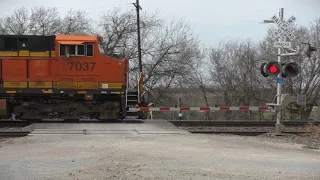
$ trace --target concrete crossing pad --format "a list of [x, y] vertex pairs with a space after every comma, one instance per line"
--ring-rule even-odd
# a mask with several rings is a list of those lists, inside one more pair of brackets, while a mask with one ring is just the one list
[[75, 123], [64, 123], [60, 122], [54, 123], [33, 123], [34, 130], [29, 135], [40, 134], [82, 134], [86, 135], [95, 134], [139, 134], [137, 135], [144, 134], [186, 134], [190, 132], [179, 128], [173, 125], [169, 122], [165, 120], [143, 120], [141, 122], [137, 122], [129, 123], [131, 122], [108, 123], [95, 122]]

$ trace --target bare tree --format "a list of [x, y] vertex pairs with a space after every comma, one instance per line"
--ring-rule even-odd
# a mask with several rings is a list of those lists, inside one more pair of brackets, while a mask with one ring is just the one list
[[60, 28], [60, 24], [61, 22], [59, 14], [57, 8], [48, 8], [40, 6], [41, 7], [37, 7], [31, 8], [31, 12], [30, 21], [28, 25], [28, 29], [27, 33], [29, 34], [36, 35], [52, 35], [59, 32]]
[[[205, 106], [209, 107], [209, 101], [207, 95], [209, 86], [212, 85], [211, 80], [210, 82], [208, 63], [206, 57], [206, 49], [202, 49], [202, 50], [199, 48], [194, 51], [195, 54], [194, 59], [195, 57], [194, 63], [187, 64], [191, 67], [189, 67], [190, 71], [188, 74], [184, 75], [180, 85], [183, 88], [190, 89], [194, 89], [194, 88], [199, 90], [201, 91], [191, 91], [190, 95], [188, 96], [198, 97], [199, 100], [199, 95], [202, 96], [203, 100], [204, 100]], [[208, 110], [206, 113], [206, 120], [210, 120], [210, 113]]]
[[[257, 51], [254, 44], [248, 40], [243, 41], [232, 41], [224, 43], [222, 41], [217, 48], [212, 48], [210, 54], [210, 60], [212, 68], [211, 73], [211, 78], [220, 85], [223, 93], [223, 97], [225, 105], [249, 106], [255, 104], [259, 103], [261, 97], [259, 88], [261, 88], [260, 82], [256, 80], [259, 72], [259, 67], [257, 57]], [[245, 112], [241, 113], [237, 112], [234, 117], [230, 112], [227, 112], [227, 119], [236, 118], [251, 119], [253, 118], [251, 113]]]
[[25, 8], [21, 8], [16, 10], [15, 10], [11, 16], [6, 17], [2, 17], [0, 20], [0, 33], [3, 34], [11, 34], [20, 35], [24, 34], [29, 33], [30, 15], [29, 11]]
[[[141, 19], [141, 38], [143, 61], [143, 70], [146, 75], [144, 83], [147, 91], [154, 93], [151, 100], [154, 102], [159, 102], [163, 100], [165, 95], [160, 92], [168, 92], [171, 87], [176, 84], [179, 77], [188, 73], [190, 68], [188, 65], [193, 62], [195, 54], [194, 52], [198, 47], [198, 40], [193, 35], [190, 26], [182, 20], [174, 20], [168, 24], [164, 24], [162, 20], [155, 15], [142, 14]], [[138, 66], [137, 59], [137, 41], [135, 11], [122, 12], [117, 9], [115, 9], [102, 17], [100, 24], [105, 40], [104, 44], [107, 54], [120, 54], [128, 56], [130, 57], [131, 82], [136, 82]]]
[[90, 20], [86, 14], [86, 12], [84, 11], [77, 11], [69, 10], [68, 14], [61, 20], [61, 24], [58, 26], [57, 27], [61, 29], [58, 32], [62, 34], [93, 34], [92, 25], [90, 22]]
[[[135, 59], [137, 56], [137, 43], [136, 32], [137, 32], [135, 11], [122, 12], [120, 8], [115, 8], [115, 9], [106, 13], [102, 15], [99, 25], [102, 34], [104, 38], [104, 43], [102, 44], [105, 49], [106, 54], [120, 54], [128, 56], [131, 59]], [[156, 15], [150, 15], [150, 16], [145, 13], [141, 14], [141, 22], [140, 20], [141, 25], [142, 43], [146, 36], [146, 33], [154, 28], [159, 26], [159, 21], [156, 17]], [[142, 53], [146, 53], [145, 49]]]
[[91, 29], [90, 19], [88, 19], [83, 11], [74, 11], [70, 10], [66, 17], [65, 16], [62, 20], [57, 9], [58, 8], [52, 8], [40, 6], [38, 7], [34, 7], [29, 10], [25, 8], [21, 8], [16, 10], [11, 16], [5, 17], [0, 18], [0, 34], [4, 34], [25, 35], [25, 34], [32, 35], [52, 35], [57, 33], [66, 34], [78, 34], [89, 33]]

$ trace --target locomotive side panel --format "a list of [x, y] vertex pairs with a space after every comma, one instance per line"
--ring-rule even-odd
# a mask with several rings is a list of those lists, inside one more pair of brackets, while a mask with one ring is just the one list
[[26, 64], [26, 60], [22, 60], [2, 59], [2, 72], [3, 80], [5, 81], [9, 80], [10, 81], [26, 81], [27, 79], [27, 73]]
[[27, 77], [26, 60], [18, 60], [6, 59], [2, 59], [2, 78], [3, 84], [1, 85], [5, 88], [27, 88]]
[[24, 88], [43, 87], [36, 84], [42, 84], [46, 82], [50, 81], [49, 66], [48, 60], [55, 56], [54, 42], [55, 36], [47, 36], [17, 35], [0, 35], [0, 41], [1, 77], [3, 84], [3, 88]]
[[28, 82], [29, 88], [52, 88], [52, 79], [50, 73], [50, 60], [43, 59], [37, 60], [39, 59], [30, 59], [32, 60], [28, 60], [28, 73], [29, 71]]

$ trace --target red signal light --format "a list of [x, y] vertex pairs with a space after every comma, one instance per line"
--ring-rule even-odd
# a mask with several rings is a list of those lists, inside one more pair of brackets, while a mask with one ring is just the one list
[[269, 71], [272, 73], [277, 73], [278, 69], [275, 65], [271, 65], [269, 68]]
[[270, 61], [272, 62], [264, 63], [262, 64], [260, 68], [261, 72], [261, 73], [264, 77], [273, 76], [277, 76], [281, 71], [281, 66], [278, 62], [274, 61]]
[[297, 63], [293, 62], [290, 62], [286, 64], [283, 67], [283, 73], [282, 75], [284, 78], [289, 77], [293, 77], [297, 76], [300, 72], [300, 69]]

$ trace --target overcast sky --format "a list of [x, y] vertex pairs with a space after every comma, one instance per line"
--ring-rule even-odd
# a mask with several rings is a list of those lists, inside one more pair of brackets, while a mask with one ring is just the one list
[[[296, 24], [301, 25], [307, 25], [316, 18], [320, 16], [320, 0], [140, 0], [140, 4], [144, 11], [153, 12], [158, 11], [162, 18], [169, 20], [173, 18], [183, 18], [189, 21], [196, 33], [205, 45], [215, 45], [218, 41], [223, 39], [250, 38], [255, 41], [262, 39], [266, 33], [267, 27], [273, 26], [270, 24], [259, 24], [262, 20], [271, 18], [274, 14], [278, 15], [279, 8], [284, 8], [284, 18], [287, 19], [293, 14], [297, 19]], [[25, 7], [31, 7], [37, 5], [42, 5], [52, 7], [57, 7], [63, 16], [70, 8], [85, 10], [91, 18], [98, 20], [101, 13], [107, 10], [111, 10], [115, 7], [134, 10], [132, 3], [136, 0], [53, 0], [49, 1], [29, 0], [0, 0], [0, 16], [6, 16], [13, 12], [16, 8]]]

